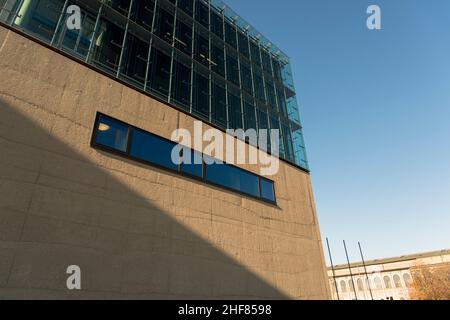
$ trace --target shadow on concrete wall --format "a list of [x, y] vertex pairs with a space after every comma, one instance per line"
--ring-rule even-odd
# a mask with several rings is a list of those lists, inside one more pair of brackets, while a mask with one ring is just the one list
[[[129, 185], [123, 183], [79, 152], [48, 133], [51, 128], [45, 128], [45, 122], [37, 124], [35, 120], [46, 112], [11, 97], [0, 98], [0, 298], [151, 298], [254, 298], [287, 299], [285, 295], [171, 217], [161, 208], [132, 190]], [[68, 291], [66, 287], [66, 268], [72, 264], [81, 266], [82, 276], [82, 291]], [[25, 114], [33, 115], [29, 120]], [[138, 165], [130, 161], [128, 165]]]

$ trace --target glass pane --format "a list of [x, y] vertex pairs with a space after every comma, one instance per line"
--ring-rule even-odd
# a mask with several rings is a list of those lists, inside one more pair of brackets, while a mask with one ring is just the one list
[[209, 119], [209, 79], [205, 77], [198, 73], [195, 73], [194, 76], [194, 88], [193, 86], [194, 94], [193, 109], [194, 113], [198, 114], [204, 117]]
[[299, 112], [296, 97], [295, 95], [288, 96], [293, 93], [290, 90], [286, 89], [285, 91], [287, 98], [286, 106], [288, 115], [288, 118], [295, 123], [300, 124]]
[[140, 39], [132, 34], [128, 34], [126, 42], [122, 64], [122, 73], [128, 77], [134, 80], [139, 84], [143, 84], [145, 80], [147, 64], [148, 56], [149, 44]]
[[202, 25], [207, 28], [209, 27], [209, 21], [208, 17], [209, 13], [209, 7], [200, 1], [197, 1], [196, 4], [196, 15], [195, 19]]
[[126, 16], [128, 16], [128, 13], [130, 5], [130, 0], [105, 0], [104, 3], [110, 6], [122, 14]]
[[94, 49], [93, 59], [99, 65], [111, 71], [116, 71], [118, 67], [123, 40], [124, 34], [124, 30], [116, 25], [106, 20], [102, 19], [99, 27], [95, 42]]
[[68, 50], [77, 54], [82, 58], [86, 57], [92, 40], [94, 31], [95, 23], [95, 19], [89, 16], [82, 12], [82, 23], [80, 31], [76, 29], [72, 30], [67, 29], [66, 24], [62, 24], [61, 27], [63, 29], [63, 33], [61, 44], [62, 48]]
[[255, 107], [251, 104], [247, 102], [244, 102], [244, 114], [245, 128], [246, 130], [251, 129], [257, 130], [255, 111]]
[[227, 122], [226, 103], [226, 93], [225, 88], [224, 88], [217, 84], [213, 84], [212, 101], [212, 118], [213, 122], [223, 127], [226, 127]]
[[167, 97], [169, 92], [170, 74], [170, 69], [171, 57], [162, 52], [156, 48], [152, 48], [151, 57], [151, 63], [149, 67], [150, 83], [150, 88], [159, 93]]
[[259, 197], [258, 177], [251, 173], [242, 170], [236, 167], [224, 164], [213, 164], [206, 166], [206, 177], [207, 181], [244, 193], [254, 196]]
[[181, 166], [181, 172], [185, 174], [201, 178], [203, 177], [203, 161], [202, 154], [187, 148], [183, 150], [183, 157], [190, 157], [190, 160], [191, 158], [190, 164], [182, 163]]
[[172, 94], [172, 98], [176, 101], [188, 107], [190, 106], [190, 97], [191, 77], [191, 73], [190, 68], [177, 61], [174, 61], [174, 76]]
[[239, 129], [243, 129], [242, 120], [241, 103], [241, 99], [233, 94], [229, 93], [228, 96], [229, 109], [230, 117], [229, 124], [229, 128], [234, 130]]
[[274, 189], [273, 182], [263, 178], [260, 178], [261, 190], [261, 197], [264, 199], [271, 201], [275, 201]]
[[192, 17], [193, 13], [193, 0], [178, 0], [178, 4], [177, 4], [180, 9], [181, 9], [190, 16]]
[[270, 55], [265, 50], [261, 50], [261, 52], [263, 67], [264, 71], [268, 73], [270, 75], [272, 75], [271, 62]]
[[192, 27], [189, 25], [178, 20], [177, 23], [177, 27], [175, 41], [175, 46], [180, 50], [190, 56], [192, 52]]
[[211, 11], [211, 31], [220, 38], [223, 39], [223, 17], [219, 14], [213, 11]]
[[[281, 157], [284, 157], [284, 149], [283, 142], [281, 139], [281, 132], [279, 132], [279, 137], [278, 135], [279, 140], [278, 145], [278, 150], [273, 150], [275, 147], [273, 143], [271, 144], [271, 148], [272, 153], [278, 152]], [[279, 121], [277, 116], [272, 114], [270, 117], [270, 129], [273, 130], [280, 130], [280, 126]]]
[[154, 14], [155, 0], [142, 0], [138, 1], [134, 1], [133, 5], [133, 9], [131, 15], [131, 19], [148, 30], [151, 30], [152, 26], [153, 18]]
[[102, 116], [100, 116], [96, 129], [96, 136], [95, 143], [114, 149], [119, 151], [126, 152], [129, 132], [129, 127], [109, 118]]
[[56, 28], [57, 23], [62, 12], [64, 1], [62, 0], [24, 0], [18, 11], [18, 15], [14, 22], [14, 24], [49, 42], [52, 38]]
[[[267, 151], [270, 150], [270, 132], [266, 131], [269, 129], [267, 113], [261, 110], [257, 109], [258, 111], [258, 135], [261, 140], [257, 141], [259, 142], [259, 147], [263, 150]], [[263, 145], [264, 142], [267, 145]], [[260, 131], [262, 130], [267, 130], [265, 131]]]
[[277, 110], [277, 105], [276, 101], [275, 90], [273, 85], [271, 81], [266, 81], [266, 89], [269, 106], [270, 105], [273, 109]]
[[227, 79], [232, 82], [239, 86], [239, 72], [238, 61], [232, 56], [228, 54], [227, 57]]
[[195, 51], [195, 59], [206, 66], [209, 66], [209, 39], [198, 32], [196, 32]]
[[254, 41], [250, 41], [250, 46], [252, 63], [256, 64], [257, 66], [261, 67], [261, 63], [260, 50], [258, 44], [257, 45]]
[[211, 62], [212, 70], [217, 73], [221, 75], [223, 77], [225, 77], [225, 64], [224, 49], [223, 44], [222, 42], [221, 46], [214, 44], [212, 45], [211, 58]]
[[280, 63], [277, 60], [273, 59], [272, 59], [272, 63], [274, 76], [275, 78], [278, 82], [282, 82], [281, 69]]
[[140, 130], [135, 129], [133, 132], [130, 155], [138, 159], [173, 170], [178, 170], [178, 165], [174, 164], [171, 158], [172, 151], [176, 144], [162, 139], [158, 137]]
[[233, 48], [237, 49], [237, 43], [236, 32], [236, 28], [231, 25], [230, 23], [226, 22], [225, 25], [225, 37], [226, 43], [233, 47]]
[[291, 132], [288, 126], [284, 124], [283, 123], [282, 128], [283, 143], [285, 147], [285, 155], [287, 159], [293, 162], [295, 161], [293, 149], [292, 138]]
[[240, 32], [238, 34], [239, 45], [239, 49], [240, 53], [246, 57], [246, 58], [250, 58], [249, 50], [249, 46], [248, 39], [246, 35]]
[[277, 87], [277, 95], [279, 111], [286, 117], [288, 116], [287, 109], [286, 100], [284, 95], [284, 91], [282, 87]]
[[172, 44], [174, 21], [174, 15], [165, 10], [160, 7], [158, 7], [154, 32], [155, 36], [156, 35], [161, 39], [169, 43], [170, 44]]
[[264, 83], [261, 74], [257, 72], [255, 68], [254, 69], [254, 77], [255, 93], [255, 97], [265, 103], [266, 99], [265, 98], [265, 94]]
[[295, 157], [295, 161], [297, 165], [301, 166], [303, 168], [308, 170], [308, 164], [305, 145], [301, 128], [298, 128], [298, 129], [292, 132], [293, 145]]
[[253, 89], [252, 74], [250, 68], [246, 64], [242, 62], [242, 58], [241, 61], [241, 77], [242, 85], [243, 89], [250, 93], [252, 96], [253, 94]]

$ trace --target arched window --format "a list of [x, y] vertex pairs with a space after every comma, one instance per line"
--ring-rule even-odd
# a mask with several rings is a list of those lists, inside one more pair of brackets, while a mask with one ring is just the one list
[[352, 282], [351, 278], [348, 282], [349, 290], [350, 292], [354, 292], [353, 280]]
[[411, 276], [407, 273], [403, 274], [403, 279], [406, 287], [407, 287], [411, 286], [412, 282], [412, 280]]
[[401, 280], [399, 275], [394, 275], [393, 278], [394, 284], [396, 288], [400, 288], [402, 287]]
[[364, 287], [362, 279], [359, 278], [357, 281], [358, 292], [359, 291], [364, 291]]
[[347, 292], [346, 283], [344, 280], [341, 280], [340, 284], [341, 290], [341, 292]]
[[376, 289], [382, 289], [382, 283], [380, 277], [376, 277], [374, 280], [375, 285]]
[[365, 280], [366, 286], [368, 289], [372, 289], [371, 283], [369, 278], [366, 278]]
[[391, 289], [392, 287], [391, 280], [389, 276], [384, 276], [383, 280], [384, 279], [385, 288], [387, 289]]

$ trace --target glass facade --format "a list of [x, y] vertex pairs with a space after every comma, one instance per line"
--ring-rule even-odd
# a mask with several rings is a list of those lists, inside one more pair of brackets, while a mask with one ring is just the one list
[[[222, 129], [280, 129], [279, 157], [308, 171], [308, 165], [289, 58], [280, 50], [220, 0], [0, 0], [0, 19], [11, 26], [21, 30], [89, 64], [122, 80], [139, 89]], [[81, 30], [70, 30], [65, 22], [69, 16], [66, 9], [71, 5], [78, 5], [81, 9]]]

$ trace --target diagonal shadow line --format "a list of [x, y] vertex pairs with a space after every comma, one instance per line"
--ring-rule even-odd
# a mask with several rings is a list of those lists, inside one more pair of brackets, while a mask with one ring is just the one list
[[[103, 169], [101, 165], [107, 166], [108, 161], [122, 161], [128, 168], [140, 165], [124, 159], [117, 159], [109, 154], [99, 158], [106, 159], [106, 164], [98, 163], [57, 138], [44, 128], [47, 115], [38, 113], [36, 108], [12, 97], [0, 96], [0, 298], [26, 299], [35, 298], [74, 298], [89, 299], [93, 298], [120, 299], [124, 298], [175, 299], [181, 298], [218, 299], [224, 298], [235, 299], [287, 299], [288, 297], [245, 266], [185, 226], [167, 212], [170, 204], [157, 205], [134, 190], [133, 182], [139, 181], [123, 174]], [[82, 272], [82, 291], [69, 291], [66, 287], [66, 267], [73, 264], [80, 265]], [[206, 217], [200, 214], [196, 217], [206, 232], [213, 232], [210, 213]], [[172, 192], [166, 186], [157, 184], [147, 184], [153, 187], [145, 192], [164, 196], [164, 192]], [[172, 175], [146, 166], [150, 173], [156, 173], [160, 179]], [[173, 174], [173, 179], [184, 179]]]

